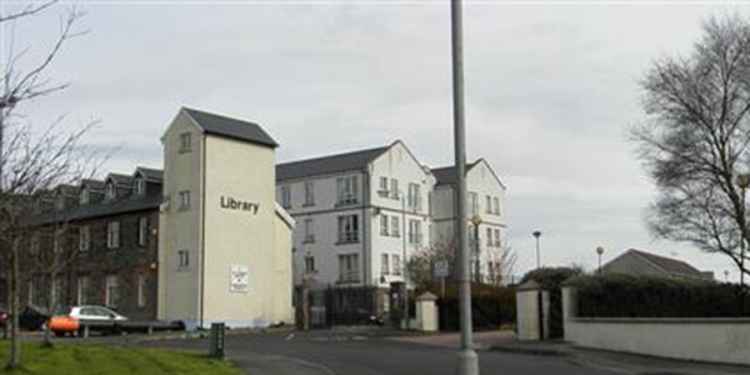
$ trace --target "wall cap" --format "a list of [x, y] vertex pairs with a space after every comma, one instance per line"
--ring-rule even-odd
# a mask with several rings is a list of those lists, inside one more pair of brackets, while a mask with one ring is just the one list
[[418, 302], [425, 301], [435, 301], [439, 298], [437, 296], [429, 292], [425, 292], [416, 298], [417, 303]]
[[530, 280], [528, 281], [517, 288], [517, 291], [526, 291], [539, 290], [541, 289], [541, 285], [535, 281], [534, 280]]
[[603, 323], [626, 324], [650, 324], [654, 323], [661, 324], [746, 324], [750, 324], [750, 318], [667, 318], [609, 318], [577, 317], [569, 320], [579, 323]]

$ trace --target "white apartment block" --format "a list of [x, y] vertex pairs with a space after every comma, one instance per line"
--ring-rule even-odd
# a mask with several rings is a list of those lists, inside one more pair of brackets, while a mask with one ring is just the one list
[[[315, 286], [339, 285], [388, 287], [391, 282], [402, 281], [404, 260], [421, 248], [430, 246], [438, 241], [450, 241], [453, 215], [452, 202], [451, 167], [431, 170], [420, 163], [402, 141], [396, 141], [388, 146], [280, 164], [276, 168], [276, 195], [278, 203], [285, 208], [298, 224], [293, 233], [294, 263], [294, 280], [296, 285], [301, 284], [303, 275], [312, 273]], [[482, 250], [499, 249], [505, 226], [502, 213], [505, 188], [487, 162], [482, 160], [468, 166], [467, 179], [468, 190], [482, 199], [489, 197], [490, 209], [478, 213], [484, 221], [480, 230], [492, 229], [485, 234], [493, 237]], [[488, 254], [481, 261], [491, 261], [493, 257]], [[477, 210], [485, 209], [482, 204], [476, 204]], [[479, 239], [486, 237], [483, 231]], [[490, 269], [484, 263], [482, 269]]]

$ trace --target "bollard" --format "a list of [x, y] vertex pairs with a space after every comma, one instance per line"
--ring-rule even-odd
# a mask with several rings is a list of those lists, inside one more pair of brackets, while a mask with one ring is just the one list
[[210, 339], [209, 356], [213, 358], [217, 358], [220, 359], [224, 358], [225, 324], [223, 323], [211, 323]]

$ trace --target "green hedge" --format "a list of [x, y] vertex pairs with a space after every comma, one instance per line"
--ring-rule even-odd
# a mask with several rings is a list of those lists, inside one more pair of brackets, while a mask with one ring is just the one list
[[[486, 284], [472, 283], [472, 306], [473, 328], [477, 330], [494, 330], [503, 325], [515, 323], [516, 303], [516, 294], [514, 288], [506, 287], [500, 287]], [[427, 290], [439, 297], [437, 304], [439, 309], [440, 331], [459, 331], [460, 322], [458, 292], [455, 283], [450, 282], [446, 284], [446, 296], [441, 298], [441, 288], [439, 283], [435, 283], [424, 289], [417, 291], [416, 296]]]
[[638, 277], [620, 274], [608, 274], [604, 275], [580, 276], [565, 283], [577, 288], [579, 317], [644, 317], [702, 318], [721, 317], [750, 317], [750, 297], [746, 290], [744, 294], [746, 301], [743, 306], [743, 293], [738, 285], [727, 284], [710, 281], [673, 279], [653, 277]]

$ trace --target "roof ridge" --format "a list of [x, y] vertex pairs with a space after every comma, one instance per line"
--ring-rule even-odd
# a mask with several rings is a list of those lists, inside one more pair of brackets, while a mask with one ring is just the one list
[[331, 155], [314, 157], [310, 158], [291, 161], [277, 164], [276, 167], [294, 164], [314, 161], [324, 159], [338, 157], [349, 156], [355, 154], [368, 152], [372, 152], [378, 150], [385, 150], [391, 147], [391, 145], [384, 146], [376, 147], [351, 151]]

